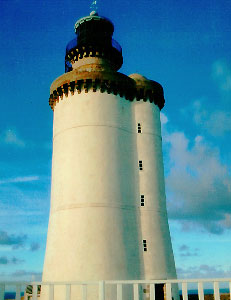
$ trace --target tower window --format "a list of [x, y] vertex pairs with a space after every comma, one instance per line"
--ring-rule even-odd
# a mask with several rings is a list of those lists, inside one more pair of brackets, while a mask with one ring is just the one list
[[143, 240], [143, 251], [145, 251], [146, 253], [147, 249], [147, 241], [145, 240]]
[[140, 195], [140, 205], [143, 206], [144, 206], [144, 195]]
[[139, 122], [137, 125], [137, 131], [138, 133], [142, 133], [141, 126], [141, 124]]
[[139, 170], [143, 170], [143, 165], [142, 160], [139, 160]]

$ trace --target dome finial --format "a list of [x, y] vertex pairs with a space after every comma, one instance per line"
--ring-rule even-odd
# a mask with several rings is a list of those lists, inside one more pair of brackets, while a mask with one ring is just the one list
[[91, 10], [90, 16], [98, 16], [98, 13], [97, 12], [93, 10], [92, 12]]
[[98, 9], [97, 4], [97, 0], [92, 0], [91, 6], [90, 7], [91, 11], [90, 15], [98, 15], [97, 10]]

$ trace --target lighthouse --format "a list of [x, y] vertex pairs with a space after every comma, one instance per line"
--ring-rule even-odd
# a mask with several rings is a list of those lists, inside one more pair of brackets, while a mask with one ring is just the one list
[[[110, 20], [93, 12], [89, 16], [82, 18], [75, 23], [76, 38], [67, 45], [65, 60], [65, 73], [56, 79], [51, 85], [49, 103], [54, 114], [53, 133], [52, 179], [50, 213], [43, 276], [43, 282], [58, 281], [72, 282], [77, 281], [155, 279], [169, 279], [176, 278], [176, 273], [167, 216], [163, 164], [160, 113], [165, 101], [162, 86], [158, 83], [138, 74], [127, 76], [118, 72], [123, 63], [122, 48], [112, 37], [115, 28]], [[89, 292], [88, 299], [96, 299], [94, 291]], [[110, 290], [107, 299], [117, 299]]]

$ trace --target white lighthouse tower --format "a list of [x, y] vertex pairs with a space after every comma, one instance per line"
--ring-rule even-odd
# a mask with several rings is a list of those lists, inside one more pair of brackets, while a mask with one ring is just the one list
[[[160, 111], [164, 105], [163, 89], [160, 84], [137, 74], [127, 76], [117, 71], [123, 63], [121, 46], [111, 38], [115, 27], [110, 21], [94, 12], [89, 16], [80, 19], [75, 25], [76, 38], [68, 44], [66, 52], [66, 73], [55, 80], [51, 86], [50, 106], [54, 112], [51, 204], [46, 251], [43, 274], [43, 281], [72, 281], [151, 279], [165, 279], [176, 278], [176, 274], [169, 230], [166, 205], [161, 138]], [[96, 299], [93, 292], [87, 299]], [[112, 293], [109, 298], [113, 298]]]

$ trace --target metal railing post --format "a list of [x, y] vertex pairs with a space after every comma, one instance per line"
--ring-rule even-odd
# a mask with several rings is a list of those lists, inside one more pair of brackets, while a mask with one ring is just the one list
[[138, 284], [134, 283], [136, 284], [133, 284], [133, 299], [135, 300], [139, 300], [139, 297]]
[[5, 292], [5, 284], [0, 284], [0, 300], [4, 300]]
[[55, 285], [51, 284], [49, 286], [49, 300], [54, 300], [54, 286]]
[[229, 288], [230, 300], [231, 298], [231, 280], [229, 283]]
[[71, 292], [71, 285], [70, 284], [66, 284], [66, 300], [70, 300]]
[[166, 299], [168, 300], [172, 300], [172, 294], [171, 287], [171, 283], [166, 283]]
[[87, 300], [87, 286], [88, 285], [84, 284], [82, 286], [82, 300]]
[[150, 300], [155, 300], [155, 285], [154, 284], [150, 284]]
[[220, 300], [220, 297], [219, 284], [218, 282], [214, 282], [213, 286], [214, 288], [214, 299], [216, 300]]
[[100, 281], [99, 284], [99, 300], [105, 300], [105, 282], [104, 281]]
[[187, 282], [183, 282], [182, 285], [182, 294], [183, 300], [188, 300], [188, 293], [187, 286]]
[[16, 286], [16, 298], [14, 299], [19, 300], [21, 300], [21, 294], [20, 296], [21, 292], [21, 286], [22, 285], [18, 284]]
[[117, 300], [122, 300], [122, 284], [117, 284]]
[[203, 282], [198, 282], [198, 296], [199, 300], [204, 300], [204, 295]]
[[32, 289], [32, 300], [37, 300], [38, 288], [39, 287], [35, 284], [33, 284]]

